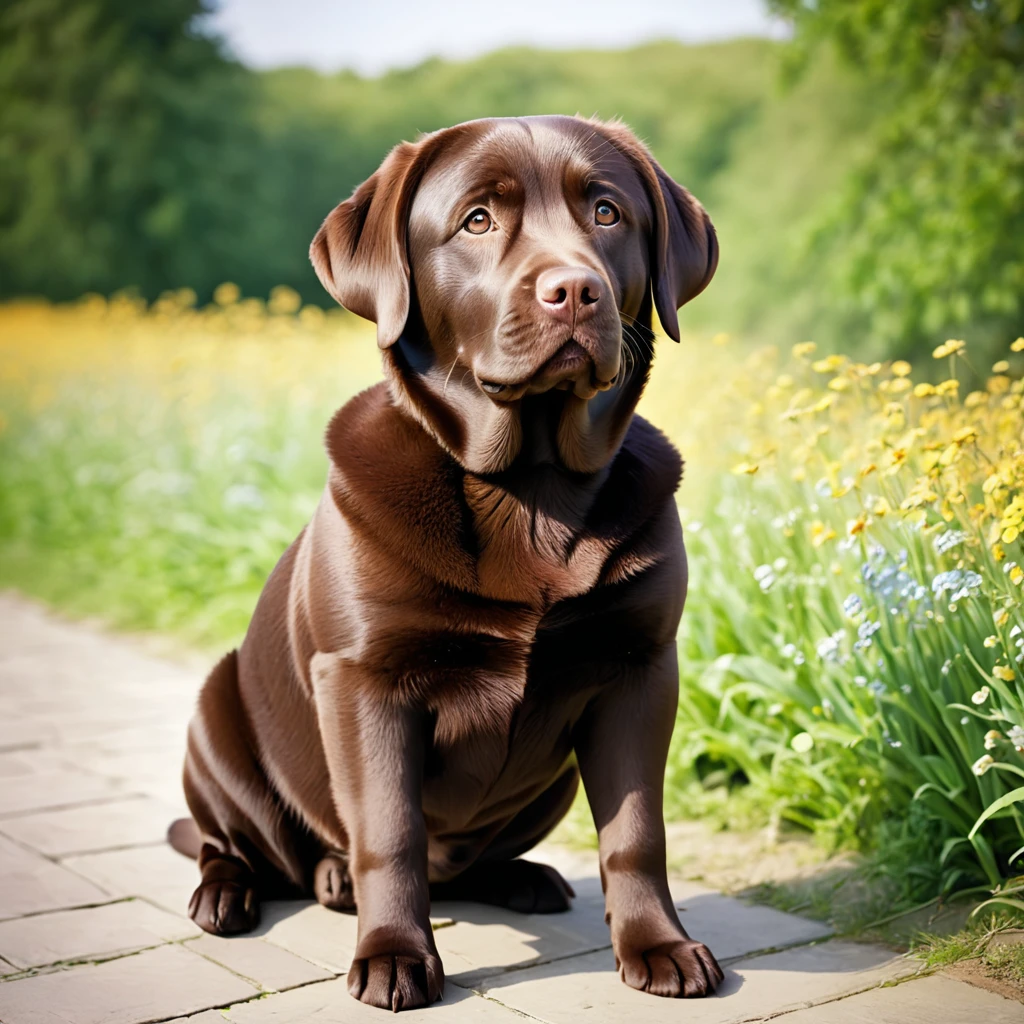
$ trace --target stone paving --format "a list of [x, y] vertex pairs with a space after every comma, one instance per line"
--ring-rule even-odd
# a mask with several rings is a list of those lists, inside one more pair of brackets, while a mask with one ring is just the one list
[[[140, 1024], [158, 1021], [241, 1024], [381, 1021], [385, 1012], [358, 1004], [348, 995], [344, 978], [355, 944], [356, 920], [306, 901], [265, 903], [262, 925], [254, 935], [227, 939], [204, 935], [184, 915], [197, 868], [163, 843], [167, 822], [185, 812], [179, 780], [185, 730], [201, 674], [143, 652], [141, 647], [58, 621], [24, 600], [0, 594], [0, 1020], [6, 1024]], [[702, 1024], [780, 1019], [787, 1024], [962, 1024], [1024, 1024], [1022, 1005], [944, 976], [917, 976], [917, 965], [882, 947], [835, 939], [818, 923], [725, 896], [692, 883], [676, 882], [674, 896], [688, 931], [710, 945], [725, 967], [726, 982], [717, 996], [698, 1001], [663, 1000], [627, 989], [615, 974], [594, 860], [550, 846], [535, 855], [562, 868], [579, 893], [573, 910], [565, 915], [526, 916], [470, 904], [435, 905], [435, 935], [448, 978], [443, 1003], [403, 1015], [403, 1020], [503, 1024], [533, 1020], [549, 1024], [683, 1021]]]

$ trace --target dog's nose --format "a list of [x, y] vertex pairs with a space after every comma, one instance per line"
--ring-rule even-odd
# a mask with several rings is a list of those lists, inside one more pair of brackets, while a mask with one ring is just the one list
[[546, 270], [539, 275], [536, 282], [536, 293], [539, 303], [550, 315], [571, 325], [586, 319], [594, 314], [602, 292], [602, 280], [595, 272], [583, 267], [557, 267]]

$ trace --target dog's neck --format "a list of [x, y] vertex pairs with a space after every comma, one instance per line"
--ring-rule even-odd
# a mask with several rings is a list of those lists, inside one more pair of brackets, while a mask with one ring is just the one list
[[567, 391], [554, 390], [505, 404], [493, 401], [479, 389], [470, 371], [457, 365], [441, 367], [429, 343], [404, 336], [383, 354], [385, 373], [394, 404], [421, 425], [467, 472], [491, 478], [524, 467], [552, 466], [582, 484], [584, 478], [600, 473], [610, 464], [622, 442], [648, 378], [651, 360], [650, 347], [645, 357], [625, 365], [616, 386], [586, 401]]

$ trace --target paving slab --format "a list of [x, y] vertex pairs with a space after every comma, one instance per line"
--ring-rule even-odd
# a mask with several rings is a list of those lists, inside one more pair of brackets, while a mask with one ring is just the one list
[[[386, 1011], [360, 1003], [349, 994], [346, 979], [338, 978], [229, 1008], [226, 1015], [233, 1024], [378, 1024], [395, 1018]], [[403, 1011], [398, 1020], [403, 1024], [524, 1024], [522, 1016], [492, 1001], [450, 984], [445, 990], [443, 999], [429, 1007]]]
[[112, 802], [37, 813], [0, 821], [0, 832], [17, 842], [51, 856], [60, 856], [165, 842], [168, 825], [181, 814], [181, 810], [146, 796]]
[[259, 993], [254, 986], [217, 965], [177, 945], [168, 945], [116, 960], [0, 983], [0, 1019], [6, 1024], [124, 1024], [137, 1024], [179, 1016], [249, 998]]
[[28, 748], [0, 753], [0, 779], [4, 780], [5, 787], [10, 784], [7, 780], [24, 780], [39, 774], [60, 773], [76, 769], [63, 750], [44, 748]]
[[52, 742], [57, 736], [57, 730], [52, 724], [26, 715], [14, 713], [6, 708], [0, 718], [0, 752], [15, 751], [33, 748], [47, 742]]
[[347, 973], [356, 947], [357, 939], [357, 916], [336, 912], [310, 901], [269, 901], [261, 904], [261, 923], [253, 934], [309, 962], [336, 974]]
[[773, 950], [823, 939], [831, 935], [832, 931], [826, 924], [763, 906], [749, 903], [709, 891], [676, 902], [680, 920], [689, 935], [707, 945], [721, 963], [762, 950]]
[[[435, 936], [449, 978], [456, 984], [473, 987], [490, 976], [552, 960], [610, 947], [609, 929], [604, 919], [604, 902], [598, 885], [587, 897], [577, 897], [570, 912], [550, 915], [526, 915], [471, 903], [435, 903], [435, 912], [450, 915], [456, 923]], [[761, 906], [752, 905], [699, 887], [678, 883], [674, 886], [681, 920], [690, 935], [706, 943], [723, 963], [760, 950], [776, 949], [826, 938], [831, 930], [823, 924]], [[688, 888], [692, 895], [682, 896]]]
[[112, 896], [119, 897], [133, 896], [142, 897], [175, 914], [186, 915], [189, 901], [200, 879], [198, 868], [194, 861], [181, 855], [165, 844], [160, 844], [64, 858], [61, 865], [96, 884]]
[[246, 935], [223, 937], [202, 933], [199, 937], [186, 943], [186, 948], [219, 964], [248, 980], [264, 991], [282, 991], [312, 982], [325, 980], [335, 977], [336, 972], [318, 966], [273, 943]]
[[609, 945], [610, 939], [602, 900], [577, 900], [572, 910], [561, 914], [527, 915], [479, 904], [450, 902], [434, 904], [433, 911], [451, 917], [455, 923], [436, 932], [435, 939], [448, 978], [455, 984], [471, 987], [491, 975], [530, 966], [535, 963], [595, 950]]
[[40, 967], [61, 962], [107, 958], [172, 941], [195, 937], [202, 932], [190, 921], [155, 907], [141, 900], [129, 900], [95, 907], [41, 914], [0, 922], [0, 955], [21, 969]]
[[1017, 1002], [944, 977], [934, 976], [911, 980], [894, 987], [876, 989], [808, 1010], [802, 1010], [779, 1017], [779, 1024], [864, 1024], [1021, 1024], [1024, 1019], [1024, 1006]]
[[98, 903], [107, 901], [109, 894], [104, 888], [0, 836], [0, 920], [21, 915]]
[[583, 1020], [591, 1024], [620, 1024], [624, 1021], [641, 1021], [648, 1024], [733, 1024], [766, 1019], [790, 1010], [800, 1009], [861, 991], [918, 970], [917, 966], [880, 947], [833, 940], [821, 944], [738, 961], [725, 969], [725, 981], [716, 995], [702, 999], [681, 1001], [661, 998], [629, 988], [619, 979], [610, 950], [560, 961], [488, 979], [480, 990], [500, 1003], [549, 1024], [571, 1024]]
[[0, 818], [5, 819], [57, 808], [62, 808], [114, 799], [132, 794], [133, 790], [122, 781], [76, 769], [29, 774], [7, 782], [0, 790]]

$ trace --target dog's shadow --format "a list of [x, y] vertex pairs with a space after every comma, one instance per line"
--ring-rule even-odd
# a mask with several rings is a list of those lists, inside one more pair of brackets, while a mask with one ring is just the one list
[[[605, 975], [609, 985], [620, 987], [604, 914], [604, 898], [597, 877], [569, 878], [576, 894], [571, 910], [554, 914], [522, 914], [485, 904], [447, 901], [433, 903], [431, 914], [435, 938], [448, 981], [462, 989], [489, 992], [537, 983], [543, 988], [557, 978], [563, 982], [574, 976], [588, 975], [583, 987], [592, 992], [598, 975]], [[357, 916], [327, 910], [311, 900], [265, 901], [260, 924], [253, 934], [337, 974], [345, 974], [355, 949], [357, 934]], [[713, 938], [703, 925], [720, 919], [718, 902], [729, 899], [713, 892], [688, 898], [682, 904], [681, 917], [691, 936], [705, 942], [717, 953], [715, 938], [724, 938], [720, 920]], [[719, 958], [735, 960], [736, 950], [751, 951], [750, 935], [730, 935]], [[744, 978], [725, 965], [725, 979], [717, 995], [727, 998], [743, 987]], [[775, 944], [769, 935], [757, 948], [769, 948]]]
[[[435, 938], [448, 982], [462, 990], [486, 993], [528, 1014], [553, 1003], [570, 1013], [604, 1001], [640, 1012], [644, 1004], [633, 1000], [652, 998], [628, 990], [617, 978], [599, 880], [591, 875], [569, 879], [577, 895], [569, 912], [554, 914], [521, 914], [483, 904], [439, 901], [431, 907]], [[722, 963], [726, 977], [715, 998], [734, 998], [748, 983], [753, 987], [747, 998], [754, 999], [765, 984], [782, 985], [785, 990], [802, 991], [801, 980], [816, 989], [823, 982], [811, 983], [811, 976], [873, 971], [893, 956], [881, 948], [838, 942], [821, 944], [830, 930], [820, 923], [705, 890], [688, 893], [676, 903], [684, 926], [692, 937], [706, 943]], [[254, 934], [340, 975], [346, 973], [356, 945], [357, 917], [330, 911], [310, 901], [273, 901], [263, 904], [263, 918]], [[586, 976], [578, 985], [570, 979]]]

